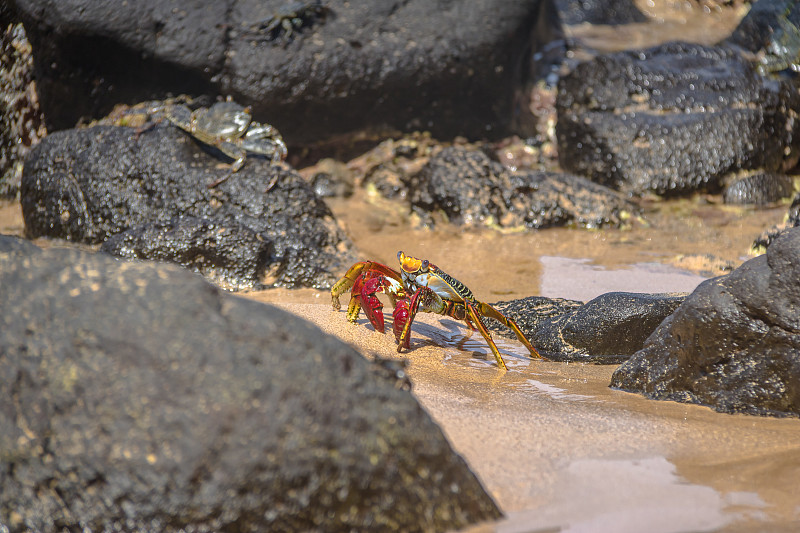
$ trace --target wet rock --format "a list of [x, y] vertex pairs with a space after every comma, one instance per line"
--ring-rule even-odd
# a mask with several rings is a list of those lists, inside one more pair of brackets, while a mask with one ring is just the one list
[[355, 3], [342, 0], [326, 0], [318, 9], [313, 1], [303, 2], [297, 17], [287, 17], [294, 2], [182, 0], [166, 4], [159, 0], [141, 0], [112, 6], [80, 0], [30, 0], [17, 3], [34, 47], [42, 106], [52, 130], [72, 127], [81, 116], [103, 116], [116, 103], [162, 98], [168, 93], [235, 95], [240, 103], [252, 106], [255, 119], [276, 125], [290, 144], [304, 143], [366, 128], [427, 129], [442, 137], [502, 135], [511, 119], [511, 96], [522, 75], [520, 65], [527, 60], [527, 42], [540, 6], [540, 0], [476, 0], [469, 2], [416, 0]]
[[664, 321], [647, 341], [644, 347], [619, 368], [612, 377], [611, 387], [642, 394], [649, 398], [703, 404], [722, 412], [778, 416], [800, 416], [800, 229], [793, 229], [776, 239], [769, 247], [766, 254], [749, 260], [729, 275], [708, 280], [702, 283], [671, 316]]
[[723, 195], [724, 203], [733, 204], [756, 205], [767, 205], [788, 197], [793, 193], [793, 179], [787, 175], [769, 172], [757, 172], [755, 173], [737, 178], [725, 188]]
[[428, 162], [432, 154], [440, 150], [442, 145], [426, 133], [414, 133], [395, 139], [388, 139], [380, 143], [371, 150], [348, 162], [348, 166], [364, 177], [359, 184], [369, 192], [391, 200], [408, 201], [408, 183], [412, 176], [419, 172]]
[[800, 97], [787, 83], [762, 78], [749, 63], [731, 50], [684, 43], [670, 43], [653, 48], [602, 55], [580, 65], [559, 81], [557, 134], [562, 168], [624, 192], [638, 194], [649, 192], [665, 195], [687, 193], [699, 190], [721, 191], [725, 175], [743, 169], [776, 172], [793, 167], [800, 153], [792, 118], [800, 107]]
[[315, 193], [322, 198], [338, 197], [345, 198], [352, 196], [353, 192], [353, 186], [344, 181], [339, 180], [332, 174], [321, 172], [314, 175], [311, 185]]
[[616, 192], [578, 176], [549, 172], [528, 172], [512, 173], [480, 151], [454, 146], [445, 149], [433, 157], [421, 171], [410, 179], [408, 186], [411, 205], [422, 217], [431, 221], [431, 213], [442, 212], [452, 223], [471, 226], [489, 225], [504, 228], [539, 228], [570, 225], [590, 227], [618, 226], [637, 208]]
[[752, 3], [748, 12], [734, 31], [722, 44], [742, 48], [757, 57], [761, 72], [767, 73], [790, 69], [800, 61], [800, 5], [790, 0], [759, 0]]
[[275, 262], [272, 243], [250, 228], [236, 223], [220, 222], [193, 217], [178, 217], [166, 223], [152, 223], [132, 227], [111, 237], [102, 244], [100, 250], [115, 256], [131, 259], [144, 259], [176, 263], [202, 275], [221, 287], [233, 290], [264, 289], [262, 282], [265, 278], [267, 265]]
[[173, 266], [118, 261], [105, 255], [54, 248], [43, 250], [16, 238], [0, 237], [0, 394], [9, 399], [0, 410], [0, 523], [11, 531], [307, 531], [391, 530], [410, 531], [456, 530], [476, 521], [498, 518], [500, 512], [439, 429], [411, 395], [398, 369], [370, 363], [352, 348], [300, 319], [273, 307], [228, 295], [198, 277]]
[[18, 196], [24, 158], [31, 148], [47, 133], [39, 106], [33, 76], [33, 60], [31, 56], [31, 47], [22, 24], [9, 17], [12, 13], [6, 13], [8, 6], [3, 6], [0, 10], [0, 197], [13, 198]]
[[580, 361], [604, 364], [615, 364], [626, 360], [644, 345], [645, 341], [661, 322], [678, 308], [684, 299], [684, 295], [613, 292], [601, 295], [587, 303], [567, 300], [533, 297], [494, 304], [497, 309], [515, 320], [540, 353], [549, 359], [560, 361]]
[[[145, 130], [124, 127], [102, 126], [53, 133], [34, 149], [26, 161], [21, 190], [21, 204], [27, 232], [30, 236], [46, 236], [93, 244], [101, 243], [113, 236], [134, 227], [155, 224], [148, 232], [159, 232], [159, 224], [168, 226], [175, 217], [193, 217], [210, 221], [220, 228], [245, 228], [273, 247], [265, 278], [259, 281], [267, 285], [329, 287], [356, 258], [350, 242], [337, 225], [328, 207], [296, 172], [258, 157], [248, 157], [243, 168], [233, 174], [218, 153], [208, 153], [205, 147], [174, 126], [162, 123]], [[223, 239], [216, 244], [231, 244], [231, 249], [216, 249], [229, 265], [242, 258], [238, 238], [230, 240]], [[181, 244], [169, 244], [175, 250], [197, 248], [196, 233], [187, 231], [170, 235], [187, 239]], [[231, 278], [227, 281], [242, 287], [253, 283], [252, 271], [239, 280]], [[215, 188], [208, 189], [207, 184], [231, 176]], [[155, 245], [151, 250], [155, 259], [165, 259]], [[188, 268], [197, 268], [196, 262], [189, 257]], [[138, 254], [149, 247], [140, 247]], [[252, 235], [240, 238], [252, 240]]]
[[764, 253], [768, 246], [779, 236], [791, 229], [800, 227], [800, 192], [794, 198], [787, 214], [786, 219], [782, 224], [775, 226], [763, 232], [753, 243], [751, 251], [758, 254]]

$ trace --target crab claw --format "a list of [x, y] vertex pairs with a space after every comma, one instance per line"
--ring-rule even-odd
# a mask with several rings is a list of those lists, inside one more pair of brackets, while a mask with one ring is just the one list
[[[398, 299], [395, 304], [395, 307], [393, 313], [393, 329], [398, 345], [400, 342], [402, 332], [409, 316], [409, 303], [407, 299]], [[410, 348], [410, 337], [408, 337], [402, 347], [407, 349]]]
[[[360, 290], [355, 293], [360, 296], [362, 307], [367, 317], [375, 329], [381, 333], [385, 332], [384, 318], [382, 310], [383, 305], [376, 295], [377, 292], [384, 291], [385, 286], [383, 275], [366, 280]], [[358, 289], [354, 286], [354, 292]]]

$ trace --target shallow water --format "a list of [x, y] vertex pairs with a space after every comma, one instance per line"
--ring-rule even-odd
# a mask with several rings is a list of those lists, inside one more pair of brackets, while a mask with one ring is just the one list
[[[586, 300], [610, 290], [641, 292], [690, 291], [704, 278], [722, 274], [748, 259], [752, 243], [762, 231], [782, 221], [788, 210], [788, 203], [762, 209], [723, 205], [719, 197], [704, 195], [665, 202], [643, 202], [643, 215], [631, 222], [629, 228], [596, 230], [558, 228], [505, 234], [489, 229], [464, 230], [456, 227], [439, 225], [436, 229], [410, 229], [404, 217], [382, 206], [371, 204], [366, 195], [355, 195], [353, 199], [331, 201], [330, 206], [365, 259], [376, 260], [396, 268], [398, 250], [429, 260], [470, 287], [479, 299], [491, 302], [535, 295]], [[546, 275], [543, 266], [553, 266]]]
[[[484, 339], [452, 320], [420, 314], [413, 328], [411, 350], [400, 355], [408, 361], [407, 371], [416, 397], [444, 431], [454, 448], [465, 458], [507, 516], [504, 520], [467, 529], [471, 532], [586, 531], [596, 532], [777, 531], [796, 531], [800, 523], [800, 495], [795, 487], [800, 471], [800, 420], [720, 414], [700, 406], [654, 401], [607, 387], [615, 367], [530, 360], [518, 341], [494, 336], [509, 371], [499, 371]], [[356, 325], [347, 324], [344, 311], [332, 311], [327, 302], [318, 305], [281, 303], [281, 307], [308, 320], [349, 343], [368, 356], [398, 357], [392, 335], [376, 333], [363, 317]]]

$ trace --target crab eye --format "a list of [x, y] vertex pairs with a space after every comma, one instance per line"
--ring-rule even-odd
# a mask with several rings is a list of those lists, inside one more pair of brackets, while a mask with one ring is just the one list
[[398, 261], [402, 262], [403, 260], [404, 255], [403, 251], [398, 251], [397, 255]]
[[425, 271], [426, 270], [428, 269], [429, 265], [429, 261], [426, 259], [422, 261], [421, 266], [421, 270]]

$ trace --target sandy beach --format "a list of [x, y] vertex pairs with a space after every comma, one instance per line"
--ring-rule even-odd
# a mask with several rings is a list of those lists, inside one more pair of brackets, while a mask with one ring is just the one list
[[[523, 347], [514, 340], [494, 336], [510, 370], [499, 371], [484, 340], [455, 321], [421, 313], [414, 325], [411, 351], [397, 355], [392, 334], [380, 334], [362, 317], [355, 326], [347, 323], [344, 310], [332, 311], [325, 293], [307, 293], [309, 304], [289, 303], [275, 292], [251, 293], [249, 297], [275, 303], [356, 347], [367, 357], [406, 358], [414, 395], [442, 428], [456, 451], [465, 458], [506, 515], [504, 521], [472, 527], [471, 532], [590, 531], [595, 532], [796, 531], [800, 524], [800, 493], [796, 487], [800, 472], [800, 421], [715, 413], [707, 407], [649, 400], [607, 387], [615, 367], [529, 360]], [[689, 290], [703, 279], [678, 270], [653, 277], [647, 269], [607, 270], [594, 268], [595, 275], [583, 271], [581, 278], [585, 287], [572, 296], [588, 296], [594, 290], [614, 287], [621, 277], [634, 285], [647, 279], [655, 291]], [[554, 275], [554, 289], [569, 284], [560, 262], [544, 262], [543, 283]]]

